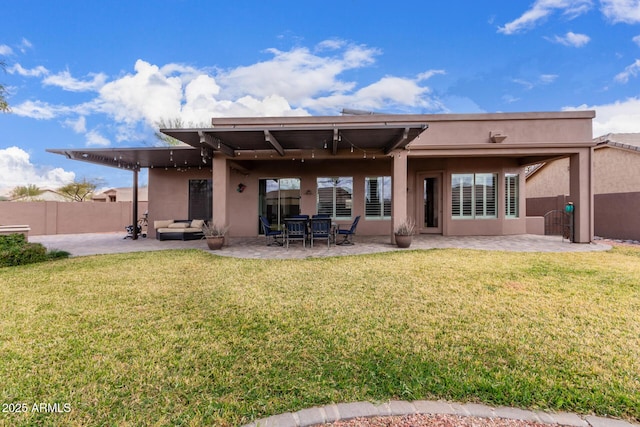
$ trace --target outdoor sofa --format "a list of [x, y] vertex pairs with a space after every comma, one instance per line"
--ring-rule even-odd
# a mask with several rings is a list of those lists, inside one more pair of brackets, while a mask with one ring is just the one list
[[203, 238], [204, 236], [202, 228], [203, 228], [205, 221], [203, 220], [193, 219], [195, 220], [158, 220], [154, 221], [154, 226], [156, 234], [156, 239], [163, 241], [164, 240], [194, 240]]

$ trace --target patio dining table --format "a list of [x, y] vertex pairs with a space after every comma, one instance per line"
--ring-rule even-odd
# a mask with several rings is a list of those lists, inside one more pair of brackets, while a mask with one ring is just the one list
[[329, 245], [336, 242], [337, 224], [329, 218], [318, 218], [303, 216], [298, 217], [288, 217], [283, 219], [283, 228], [285, 242], [287, 242], [286, 246], [288, 247], [289, 234], [293, 232], [293, 240], [303, 240], [303, 246], [306, 247], [306, 243], [312, 241], [313, 237], [312, 222], [317, 220], [320, 221], [330, 220], [329, 232], [328, 233]]

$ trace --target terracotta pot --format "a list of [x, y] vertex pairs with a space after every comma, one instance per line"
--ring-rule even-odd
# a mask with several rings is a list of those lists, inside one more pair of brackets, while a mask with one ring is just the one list
[[222, 247], [224, 243], [224, 236], [220, 237], [206, 237], [207, 244], [210, 250], [220, 250]]
[[410, 235], [397, 235], [396, 233], [395, 238], [396, 243], [399, 248], [408, 248], [411, 244], [412, 240], [412, 236]]

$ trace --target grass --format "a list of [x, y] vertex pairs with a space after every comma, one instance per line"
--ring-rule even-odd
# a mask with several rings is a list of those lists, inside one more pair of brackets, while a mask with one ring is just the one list
[[[605, 415], [640, 421], [640, 249], [617, 248], [605, 253], [539, 254], [452, 250], [411, 251], [348, 257], [298, 260], [246, 260], [217, 257], [201, 251], [170, 251], [75, 258], [42, 264], [0, 269], [0, 404], [25, 403], [29, 410], [23, 413], [0, 413], [0, 425], [136, 425], [232, 426], [277, 413], [336, 402], [399, 399], [441, 399]], [[67, 404], [71, 411], [33, 412], [33, 403]]]

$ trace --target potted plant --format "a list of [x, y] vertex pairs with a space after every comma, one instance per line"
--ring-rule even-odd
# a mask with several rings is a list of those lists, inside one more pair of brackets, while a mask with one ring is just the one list
[[411, 218], [407, 218], [395, 228], [394, 232], [395, 236], [395, 242], [399, 248], [408, 248], [411, 244], [412, 240], [412, 236], [415, 231], [415, 222]]
[[217, 250], [221, 249], [224, 243], [225, 234], [226, 234], [228, 227], [223, 227], [218, 225], [214, 223], [210, 224], [205, 223], [202, 228], [202, 230], [208, 246], [210, 250]]

